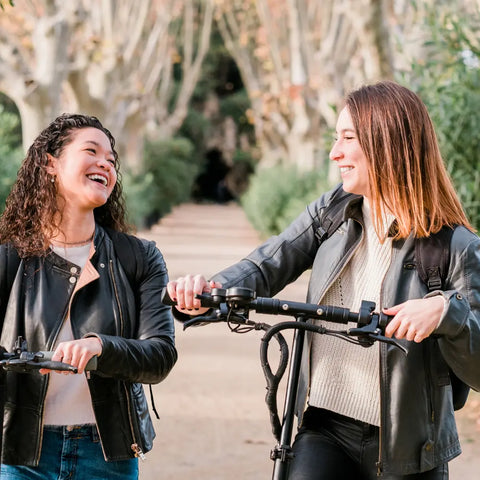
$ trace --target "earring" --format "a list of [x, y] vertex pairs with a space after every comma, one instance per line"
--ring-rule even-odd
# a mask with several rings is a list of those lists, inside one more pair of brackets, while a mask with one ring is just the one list
[[55, 176], [51, 176], [50, 181], [52, 182], [50, 183], [55, 183]]

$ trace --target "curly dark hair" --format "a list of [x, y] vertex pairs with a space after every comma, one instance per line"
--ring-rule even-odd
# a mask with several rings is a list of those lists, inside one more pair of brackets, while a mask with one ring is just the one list
[[73, 141], [73, 132], [80, 129], [92, 127], [103, 131], [109, 138], [115, 161], [115, 167], [117, 171], [117, 182], [107, 202], [94, 210], [95, 221], [101, 225], [118, 231], [127, 232], [131, 230], [126, 221], [126, 211], [119, 170], [118, 155], [114, 148], [115, 140], [113, 136], [96, 117], [78, 114], [62, 114], [40, 133], [28, 150], [27, 154], [21, 165], [15, 182], [6, 201], [6, 208], [0, 220], [0, 244], [11, 243], [22, 258], [37, 256], [45, 256], [48, 252], [50, 235], [59, 228], [61, 217], [61, 205], [58, 204], [56, 187], [47, 171], [48, 154], [58, 158], [66, 146]]

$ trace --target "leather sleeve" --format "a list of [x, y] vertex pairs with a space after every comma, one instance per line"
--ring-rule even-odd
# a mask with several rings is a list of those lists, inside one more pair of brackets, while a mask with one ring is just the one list
[[315, 230], [319, 223], [319, 219], [322, 211], [325, 207], [334, 191], [331, 191], [310, 204], [281, 234], [271, 237], [252, 252], [245, 258], [236, 264], [219, 272], [212, 279], [222, 284], [223, 288], [228, 288], [234, 286], [240, 286], [253, 289], [260, 296], [267, 296], [272, 297], [290, 283], [294, 281], [306, 270], [312, 266], [319, 245]]
[[439, 345], [443, 356], [456, 375], [463, 381], [476, 390], [480, 390], [480, 238], [463, 228], [456, 228], [459, 232], [454, 234], [452, 241], [450, 267], [447, 279], [448, 290], [442, 293], [447, 301], [447, 305], [438, 328], [434, 332], [439, 335]]
[[168, 275], [166, 266], [162, 255], [153, 242], [145, 241], [146, 257], [146, 271], [136, 291], [138, 312], [135, 338], [126, 338], [99, 333], [87, 334], [97, 336], [101, 340], [103, 347], [102, 353], [98, 360], [98, 373], [132, 382], [145, 383], [158, 383], [166, 377], [178, 359], [174, 341], [174, 325], [170, 307], [163, 304], [160, 299], [162, 290], [168, 282]]

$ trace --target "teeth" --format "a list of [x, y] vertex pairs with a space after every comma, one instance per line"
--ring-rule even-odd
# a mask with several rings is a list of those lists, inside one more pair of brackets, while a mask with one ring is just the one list
[[100, 181], [104, 186], [107, 186], [107, 179], [104, 177], [100, 175], [96, 174], [87, 175], [90, 180], [96, 181]]
[[351, 170], [353, 170], [353, 167], [340, 167], [340, 171], [341, 173], [345, 173]]

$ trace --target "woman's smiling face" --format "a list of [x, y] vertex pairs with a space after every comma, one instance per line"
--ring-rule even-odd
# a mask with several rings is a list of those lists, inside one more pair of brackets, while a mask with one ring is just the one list
[[68, 207], [75, 206], [80, 209], [87, 210], [92, 210], [97, 207], [104, 205], [112, 192], [117, 180], [117, 175], [115, 167], [115, 160], [110, 141], [104, 132], [96, 128], [89, 127], [79, 129], [72, 132], [71, 142], [67, 143], [58, 158], [50, 156], [49, 173], [55, 177], [58, 193], [65, 201]]
[[359, 142], [350, 114], [346, 106], [340, 113], [337, 121], [336, 132], [336, 140], [330, 152], [330, 159], [336, 162], [340, 170], [344, 191], [361, 195], [368, 197], [369, 195], [368, 162]]

